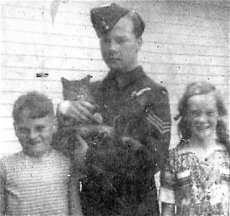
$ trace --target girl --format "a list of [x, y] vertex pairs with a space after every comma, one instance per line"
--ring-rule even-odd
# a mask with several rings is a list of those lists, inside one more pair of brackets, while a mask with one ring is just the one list
[[221, 118], [227, 114], [224, 104], [214, 86], [205, 82], [196, 82], [188, 85], [186, 90], [182, 98], [179, 103], [178, 109], [179, 113], [178, 118], [180, 118], [178, 128], [182, 136], [182, 138], [178, 146], [170, 152], [170, 156], [164, 170], [161, 174], [161, 189], [162, 215], [197, 216], [206, 216], [210, 215], [215, 216], [219, 215], [226, 216], [230, 213], [229, 209], [230, 187], [229, 175], [230, 165], [230, 149], [229, 138], [225, 123]]

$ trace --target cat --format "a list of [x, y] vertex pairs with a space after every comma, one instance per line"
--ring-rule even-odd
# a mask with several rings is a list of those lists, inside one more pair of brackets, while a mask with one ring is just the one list
[[101, 139], [106, 136], [113, 137], [113, 128], [104, 124], [103, 125], [103, 120], [102, 116], [99, 111], [99, 107], [96, 103], [91, 93], [90, 79], [93, 77], [89, 75], [82, 79], [71, 81], [63, 77], [61, 79], [63, 90], [63, 96], [64, 100], [76, 101], [81, 100], [86, 101], [92, 104], [96, 107], [93, 114], [94, 119], [86, 123], [83, 123], [73, 118], [58, 113], [58, 124], [62, 126], [59, 131], [62, 137], [62, 143], [60, 147], [63, 153], [68, 156], [73, 156], [74, 152], [76, 148], [76, 135], [80, 135], [82, 138], [86, 139], [89, 145], [95, 145], [100, 142]]
[[92, 77], [91, 75], [87, 75], [86, 77], [80, 80], [69, 81], [63, 77], [61, 79], [62, 84], [63, 88], [63, 96], [64, 100], [69, 100], [74, 101], [81, 100], [86, 101], [92, 104], [96, 107], [93, 114], [94, 120], [92, 120], [86, 124], [83, 124], [73, 119], [67, 118], [67, 125], [77, 128], [80, 135], [84, 137], [88, 137], [88, 136], [92, 135], [92, 133], [96, 134], [97, 132], [101, 133], [105, 132], [110, 134], [112, 132], [110, 127], [103, 125], [103, 120], [102, 115], [98, 112], [99, 108], [94, 99], [91, 93], [90, 80]]
[[[88, 75], [86, 77], [80, 80], [69, 81], [63, 77], [62, 76], [61, 81], [63, 88], [63, 96], [64, 100], [69, 100], [74, 101], [81, 100], [86, 101], [96, 106], [95, 101], [91, 94], [90, 89], [90, 78], [91, 80], [92, 76]], [[101, 124], [102, 122], [102, 117], [100, 113], [95, 112], [94, 114], [95, 120], [97, 123]]]

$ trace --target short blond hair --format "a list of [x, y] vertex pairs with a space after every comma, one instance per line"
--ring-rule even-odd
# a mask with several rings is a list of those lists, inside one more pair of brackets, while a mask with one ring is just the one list
[[17, 123], [22, 121], [22, 113], [26, 110], [30, 118], [33, 119], [45, 117], [45, 116], [50, 115], [54, 116], [54, 111], [52, 101], [45, 95], [41, 93], [34, 91], [21, 95], [15, 102], [13, 108], [12, 117], [13, 115], [14, 123], [18, 124]]

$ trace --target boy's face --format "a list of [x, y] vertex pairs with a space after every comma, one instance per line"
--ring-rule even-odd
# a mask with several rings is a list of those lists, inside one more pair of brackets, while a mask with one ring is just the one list
[[33, 119], [29, 118], [27, 114], [22, 114], [22, 121], [15, 125], [16, 136], [17, 136], [22, 146], [24, 152], [29, 155], [38, 157], [49, 151], [51, 148], [51, 146], [53, 135], [56, 131], [56, 121], [54, 117], [55, 116], [49, 115], [45, 116], [45, 117]]

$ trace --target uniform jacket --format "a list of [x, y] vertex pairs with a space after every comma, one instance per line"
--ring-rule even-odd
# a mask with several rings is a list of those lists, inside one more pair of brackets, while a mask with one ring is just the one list
[[[104, 175], [94, 175], [92, 171], [86, 178], [82, 180], [82, 187], [81, 196], [84, 215], [91, 216], [108, 216], [112, 215], [133, 216], [142, 216], [159, 215], [157, 197], [157, 193], [154, 180], [154, 174], [161, 169], [168, 155], [168, 150], [170, 139], [170, 130], [171, 124], [168, 94], [166, 89], [149, 78], [143, 71], [142, 67], [137, 67], [135, 70], [122, 74], [117, 71], [110, 71], [104, 80], [92, 83], [91, 87], [92, 93], [96, 101], [100, 108], [100, 112], [103, 117], [103, 123], [114, 127], [116, 136], [117, 137], [113, 143], [112, 147], [105, 151], [104, 166], [109, 167]], [[120, 141], [120, 137], [132, 137], [142, 145], [138, 150], [132, 150], [125, 148], [115, 147]], [[97, 153], [91, 151], [92, 158], [96, 158]]]
[[[157, 196], [154, 179], [154, 174], [161, 169], [168, 155], [168, 150], [170, 139], [170, 128], [171, 124], [168, 94], [166, 89], [152, 80], [143, 72], [142, 67], [138, 67], [133, 71], [123, 74], [119, 74], [119, 72], [110, 72], [106, 78], [101, 82], [92, 83], [92, 91], [100, 108], [104, 123], [116, 127], [116, 133], [120, 136], [127, 136], [139, 141], [142, 145], [141, 149], [134, 153], [134, 157], [130, 155], [131, 161], [125, 160], [123, 165], [127, 166], [126, 173], [131, 169], [134, 169], [129, 179], [121, 175], [115, 176], [119, 179], [114, 181], [117, 193], [115, 196], [119, 196], [118, 204], [112, 200], [108, 203], [103, 199], [108, 199], [107, 194], [103, 197], [103, 195], [95, 194], [95, 199], [102, 202], [95, 204], [96, 209], [87, 208], [86, 215], [123, 215], [125, 216], [158, 215], [158, 209]], [[87, 191], [85, 195], [83, 184], [82, 198], [87, 197]], [[119, 157], [123, 158], [118, 152], [116, 160], [120, 162]], [[122, 168], [118, 167], [117, 172]], [[90, 202], [85, 201], [89, 206]], [[91, 184], [90, 190], [93, 189]], [[98, 211], [101, 213], [94, 213]]]

